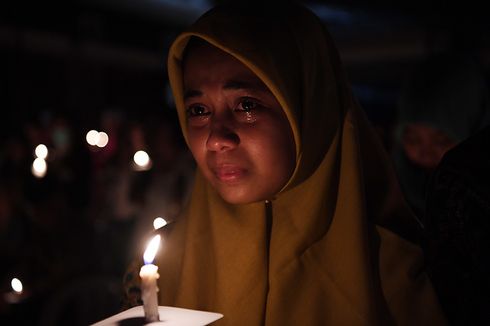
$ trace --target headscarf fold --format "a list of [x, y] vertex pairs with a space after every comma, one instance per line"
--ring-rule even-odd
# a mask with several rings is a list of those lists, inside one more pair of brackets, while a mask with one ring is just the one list
[[398, 186], [387, 156], [351, 93], [333, 42], [317, 17], [303, 7], [284, 5], [283, 10], [271, 13], [257, 8], [251, 12], [242, 8], [219, 6], [209, 11], [175, 40], [169, 51], [168, 64], [169, 77], [184, 135], [187, 140], [185, 109], [183, 102], [182, 58], [190, 38], [197, 37], [235, 57], [255, 73], [268, 87], [281, 105], [290, 123], [296, 145], [296, 168], [290, 180], [271, 202], [234, 205], [226, 203], [198, 171], [190, 203], [182, 217], [165, 230], [163, 243], [157, 262], [160, 267], [160, 304], [222, 313], [225, 317], [215, 325], [439, 325], [445, 322], [423, 267], [421, 250], [410, 241], [416, 238], [417, 226], [405, 203], [400, 200]]

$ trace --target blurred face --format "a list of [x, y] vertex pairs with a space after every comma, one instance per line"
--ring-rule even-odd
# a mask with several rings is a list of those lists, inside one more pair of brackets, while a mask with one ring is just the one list
[[187, 116], [187, 128], [190, 149], [201, 171], [225, 201], [235, 204], [241, 204], [270, 199], [279, 192], [289, 179], [295, 167], [295, 144], [289, 123], [278, 101], [260, 79], [244, 65], [232, 56], [210, 45], [200, 44], [190, 49], [184, 64], [184, 93]]
[[403, 133], [402, 140], [402, 144], [406, 155], [409, 160], [416, 165], [427, 170], [431, 170], [435, 168], [441, 160], [444, 154], [455, 145], [455, 142], [443, 132], [439, 130], [423, 124], [414, 123], [407, 125]]

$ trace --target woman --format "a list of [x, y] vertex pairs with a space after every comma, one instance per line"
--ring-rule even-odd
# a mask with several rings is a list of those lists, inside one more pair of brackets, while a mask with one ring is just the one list
[[432, 55], [419, 64], [403, 85], [399, 99], [393, 152], [392, 154], [397, 174], [404, 196], [418, 218], [425, 224], [426, 220], [426, 207], [427, 187], [434, 170], [446, 152], [490, 123], [490, 108], [487, 88], [482, 70], [475, 58], [470, 55], [456, 51], [448, 51], [436, 55]]
[[157, 259], [161, 271], [159, 304], [219, 312], [225, 315], [216, 325], [384, 325], [436, 325], [445, 324], [430, 284], [422, 268], [422, 258], [419, 248], [406, 239], [415, 239], [417, 227], [405, 204], [391, 201], [398, 189], [387, 157], [354, 99], [341, 69], [339, 58], [331, 40], [318, 19], [304, 7], [283, 5], [280, 12], [239, 7], [216, 7], [204, 15], [187, 31], [178, 36], [170, 49], [168, 61], [169, 75], [184, 136], [199, 167], [189, 205], [183, 216], [165, 230], [162, 248]]

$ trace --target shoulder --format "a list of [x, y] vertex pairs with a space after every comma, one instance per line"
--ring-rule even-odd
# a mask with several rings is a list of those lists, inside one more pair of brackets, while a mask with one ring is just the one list
[[445, 154], [437, 170], [446, 169], [452, 169], [450, 170], [472, 173], [481, 173], [484, 167], [486, 172], [490, 159], [490, 125], [489, 125], [457, 145]]

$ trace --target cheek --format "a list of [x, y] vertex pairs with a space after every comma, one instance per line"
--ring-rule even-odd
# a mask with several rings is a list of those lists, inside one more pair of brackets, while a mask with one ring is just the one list
[[202, 130], [195, 130], [189, 127], [188, 132], [189, 148], [196, 161], [199, 163], [203, 161], [204, 159], [205, 152], [206, 148], [206, 139], [207, 141], [206, 133]]
[[269, 174], [275, 175], [275, 178], [283, 180], [284, 182], [288, 180], [295, 166], [296, 156], [293, 136], [288, 124], [276, 124], [278, 125], [269, 124], [269, 128], [264, 129], [261, 134], [256, 136], [256, 140], [254, 143], [255, 155], [262, 163], [263, 169], [267, 170]]
[[407, 156], [412, 157], [417, 156], [420, 150], [419, 150], [421, 146], [418, 144], [408, 143], [410, 144], [404, 144], [404, 149], [407, 155]]
[[402, 145], [404, 150], [406, 154], [410, 159], [414, 159], [419, 155], [422, 150], [424, 145], [423, 140], [420, 136], [413, 133], [407, 134], [409, 133], [405, 134], [402, 140]]

